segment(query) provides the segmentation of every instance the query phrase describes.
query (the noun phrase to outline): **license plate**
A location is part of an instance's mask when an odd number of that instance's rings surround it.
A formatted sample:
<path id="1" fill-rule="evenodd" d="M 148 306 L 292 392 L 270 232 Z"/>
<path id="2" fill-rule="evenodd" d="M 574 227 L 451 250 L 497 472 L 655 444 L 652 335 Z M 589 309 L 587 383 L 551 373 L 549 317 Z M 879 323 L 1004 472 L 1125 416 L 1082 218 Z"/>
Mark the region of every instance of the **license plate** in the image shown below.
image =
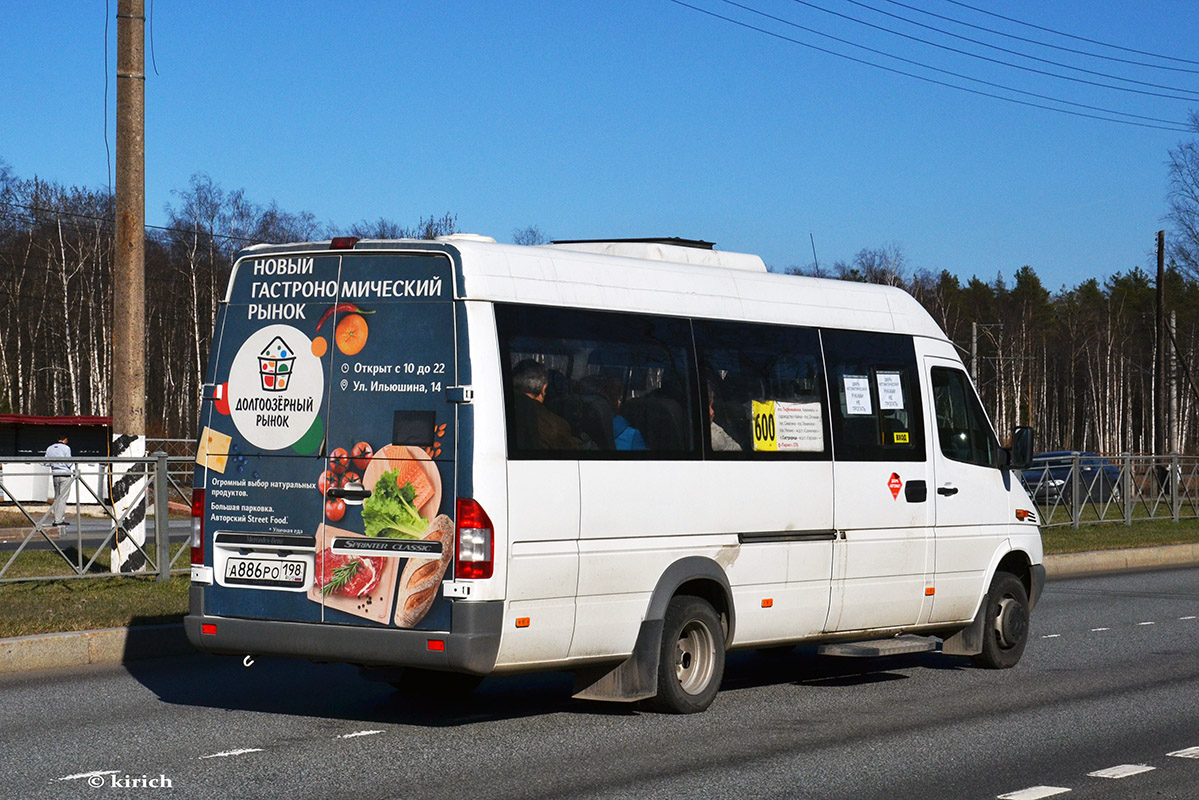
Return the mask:
<path id="1" fill-rule="evenodd" d="M 302 561 L 294 560 L 257 558 L 229 557 L 226 562 L 224 580 L 225 584 L 233 584 L 255 586 L 272 586 L 293 587 L 302 586 L 305 581 L 306 564 Z"/>

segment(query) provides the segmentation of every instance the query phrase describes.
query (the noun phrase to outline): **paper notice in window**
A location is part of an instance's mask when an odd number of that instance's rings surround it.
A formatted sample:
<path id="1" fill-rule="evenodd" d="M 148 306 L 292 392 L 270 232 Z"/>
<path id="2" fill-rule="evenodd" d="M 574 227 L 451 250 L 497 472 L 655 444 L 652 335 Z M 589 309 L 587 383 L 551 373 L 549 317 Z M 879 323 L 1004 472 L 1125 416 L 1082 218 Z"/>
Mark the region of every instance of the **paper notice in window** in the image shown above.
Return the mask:
<path id="1" fill-rule="evenodd" d="M 844 375 L 843 380 L 846 415 L 873 415 L 873 410 L 870 393 L 870 382 L 868 376 Z"/>
<path id="2" fill-rule="evenodd" d="M 822 452 L 824 448 L 824 428 L 820 402 L 803 403 L 774 402 L 774 403 L 777 435 L 777 450 L 781 452 Z"/>
<path id="3" fill-rule="evenodd" d="M 901 374 L 897 372 L 878 372 L 876 377 L 879 395 L 879 402 L 880 410 L 903 410 L 905 406 L 902 387 Z"/>

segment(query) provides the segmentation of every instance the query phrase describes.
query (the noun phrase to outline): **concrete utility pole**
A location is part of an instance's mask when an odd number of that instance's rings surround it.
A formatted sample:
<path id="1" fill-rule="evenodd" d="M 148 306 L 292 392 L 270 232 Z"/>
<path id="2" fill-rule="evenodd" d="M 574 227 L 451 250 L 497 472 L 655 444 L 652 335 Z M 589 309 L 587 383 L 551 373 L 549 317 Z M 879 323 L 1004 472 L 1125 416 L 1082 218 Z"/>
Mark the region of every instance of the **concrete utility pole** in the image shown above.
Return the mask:
<path id="1" fill-rule="evenodd" d="M 112 406 L 114 431 L 141 436 L 145 433 L 144 312 L 144 242 L 145 228 L 144 173 L 144 0 L 120 0 L 118 7 L 118 37 L 116 143 L 114 310 L 113 336 L 114 364 Z"/>
<path id="2" fill-rule="evenodd" d="M 1166 404 L 1165 378 L 1166 370 L 1166 331 L 1164 297 L 1165 269 L 1164 262 L 1164 231 L 1158 231 L 1157 236 L 1157 266 L 1156 289 L 1154 389 L 1154 454 L 1160 456 L 1166 452 L 1166 423 L 1168 412 Z"/>
<path id="3" fill-rule="evenodd" d="M 145 403 L 144 264 L 145 207 L 144 190 L 144 109 L 145 87 L 144 62 L 144 0 L 119 0 L 117 18 L 117 79 L 114 296 L 112 397 L 113 433 L 112 456 L 141 457 L 145 455 L 146 412 Z M 123 465 L 113 465 L 111 497 L 119 523 L 111 562 L 113 572 L 139 571 L 145 567 L 145 558 L 138 549 L 145 539 L 145 470 Z M 126 472 L 134 472 L 134 481 L 126 480 Z"/>
<path id="4" fill-rule="evenodd" d="M 1168 320 L 1168 334 L 1169 348 L 1167 368 L 1168 382 L 1168 402 L 1169 414 L 1168 450 L 1171 454 L 1179 452 L 1181 448 L 1180 435 L 1181 426 L 1180 422 L 1177 378 L 1178 372 L 1177 347 L 1176 311 L 1170 310 Z"/>

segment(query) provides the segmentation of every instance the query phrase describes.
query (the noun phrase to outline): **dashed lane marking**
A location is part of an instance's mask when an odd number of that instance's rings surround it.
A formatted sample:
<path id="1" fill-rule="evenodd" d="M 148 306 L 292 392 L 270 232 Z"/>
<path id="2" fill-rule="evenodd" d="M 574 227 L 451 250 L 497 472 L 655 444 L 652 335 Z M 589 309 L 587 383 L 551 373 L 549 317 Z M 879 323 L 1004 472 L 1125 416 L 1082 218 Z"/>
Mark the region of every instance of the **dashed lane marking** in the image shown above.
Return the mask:
<path id="1" fill-rule="evenodd" d="M 221 752 L 198 757 L 201 759 L 205 759 L 229 757 L 264 751 L 260 748 L 244 748 L 234 750 Z"/>
<path id="2" fill-rule="evenodd" d="M 1199 759 L 1199 747 L 1192 747 L 1181 750 L 1167 753 L 1167 756 L 1172 757 L 1194 759 Z"/>
<path id="3" fill-rule="evenodd" d="M 98 770 L 95 771 L 70 775 L 58 778 L 57 781 L 66 781 L 91 778 L 96 777 L 100 777 L 111 774 L 118 774 L 120 770 Z"/>
<path id="4" fill-rule="evenodd" d="M 1179 621 L 1184 621 L 1193 620 L 1197 619 L 1195 615 L 1191 615 L 1187 616 L 1179 617 Z"/>
<path id="5" fill-rule="evenodd" d="M 342 739 L 346 739 L 379 734 L 384 731 L 379 730 L 364 730 L 351 733 L 339 735 L 337 738 Z"/>
<path id="6" fill-rule="evenodd" d="M 1071 792 L 1069 788 L 1046 786 L 1037 786 L 997 796 L 997 800 L 1041 800 L 1039 799 Z"/>
<path id="7" fill-rule="evenodd" d="M 1107 627 L 1099 627 L 1097 628 L 1093 628 L 1092 627 L 1091 632 L 1099 632 L 1108 631 L 1111 629 Z"/>
<path id="8" fill-rule="evenodd" d="M 1156 767 L 1140 764 L 1124 764 L 1088 773 L 1090 777 L 1114 779 L 1122 779 L 1154 770 Z"/>
<path id="9" fill-rule="evenodd" d="M 1157 624 L 1153 621 L 1147 621 L 1143 622 L 1137 623 L 1138 626 L 1151 626 Z"/>
<path id="10" fill-rule="evenodd" d="M 1048 635 L 1044 635 L 1040 638 L 1044 639 L 1047 639 L 1060 638 L 1061 634 L 1049 634 Z"/>

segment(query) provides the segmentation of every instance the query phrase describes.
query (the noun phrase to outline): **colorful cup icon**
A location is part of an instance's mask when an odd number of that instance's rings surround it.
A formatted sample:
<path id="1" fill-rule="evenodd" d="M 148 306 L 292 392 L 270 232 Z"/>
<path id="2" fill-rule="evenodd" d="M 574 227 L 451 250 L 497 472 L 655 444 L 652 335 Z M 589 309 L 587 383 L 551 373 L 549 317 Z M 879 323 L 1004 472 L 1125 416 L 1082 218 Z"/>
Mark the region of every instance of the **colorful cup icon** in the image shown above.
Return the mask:
<path id="1" fill-rule="evenodd" d="M 295 359 L 291 350 L 282 339 L 276 337 L 262 352 L 258 357 L 261 383 L 263 391 L 278 392 L 285 391 L 290 379 Z"/>

